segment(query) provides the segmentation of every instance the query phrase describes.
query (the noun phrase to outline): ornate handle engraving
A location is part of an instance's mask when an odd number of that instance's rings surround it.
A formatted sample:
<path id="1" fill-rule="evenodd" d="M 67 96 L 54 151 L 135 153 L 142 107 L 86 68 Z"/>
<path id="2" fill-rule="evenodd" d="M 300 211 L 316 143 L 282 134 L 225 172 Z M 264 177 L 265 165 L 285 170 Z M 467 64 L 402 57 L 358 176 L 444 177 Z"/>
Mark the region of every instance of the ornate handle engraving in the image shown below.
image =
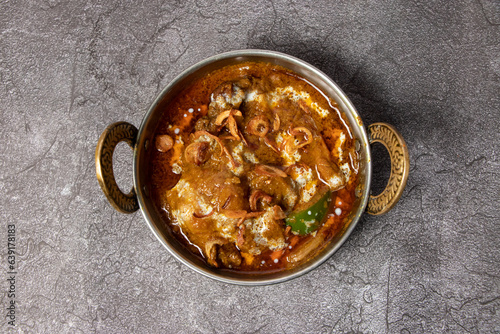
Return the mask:
<path id="1" fill-rule="evenodd" d="M 380 215 L 389 211 L 399 201 L 407 182 L 409 171 L 409 153 L 405 141 L 397 130 L 389 124 L 383 123 L 373 123 L 368 128 L 369 136 L 370 140 L 370 144 L 378 142 L 384 145 L 390 154 L 391 164 L 391 174 L 386 188 L 378 196 L 370 196 L 367 209 L 368 213 L 374 215 Z"/>
<path id="2" fill-rule="evenodd" d="M 118 122 L 107 127 L 101 135 L 98 142 L 95 155 L 96 171 L 97 178 L 102 190 L 110 203 L 117 211 L 124 213 L 132 213 L 138 210 L 139 207 L 134 187 L 128 194 L 124 194 L 119 188 L 114 177 L 112 160 L 114 149 L 119 142 L 124 141 L 133 149 L 134 149 L 136 139 L 138 131 L 136 127 L 126 122 Z"/>

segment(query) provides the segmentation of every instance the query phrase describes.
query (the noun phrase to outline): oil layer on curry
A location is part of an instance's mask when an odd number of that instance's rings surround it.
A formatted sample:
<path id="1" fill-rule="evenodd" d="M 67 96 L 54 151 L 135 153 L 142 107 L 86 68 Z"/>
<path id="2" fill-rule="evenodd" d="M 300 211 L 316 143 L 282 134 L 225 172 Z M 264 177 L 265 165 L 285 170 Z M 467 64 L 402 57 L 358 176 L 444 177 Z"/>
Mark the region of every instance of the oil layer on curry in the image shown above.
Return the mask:
<path id="1" fill-rule="evenodd" d="M 289 70 L 272 64 L 248 62 L 227 66 L 193 82 L 167 107 L 155 133 L 155 149 L 151 154 L 150 177 L 155 203 L 169 228 L 193 253 L 203 258 L 209 265 L 223 269 L 253 272 L 269 272 L 292 268 L 314 257 L 342 229 L 355 201 L 355 189 L 358 183 L 358 154 L 347 122 L 335 103 L 302 78 Z"/>

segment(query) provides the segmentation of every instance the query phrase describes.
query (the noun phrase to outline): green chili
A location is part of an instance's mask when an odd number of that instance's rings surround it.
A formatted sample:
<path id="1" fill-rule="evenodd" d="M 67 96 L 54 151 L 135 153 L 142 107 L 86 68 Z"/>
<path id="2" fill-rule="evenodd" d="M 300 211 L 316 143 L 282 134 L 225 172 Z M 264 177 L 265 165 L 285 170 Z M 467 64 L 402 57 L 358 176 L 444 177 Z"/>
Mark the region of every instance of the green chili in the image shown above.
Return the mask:
<path id="1" fill-rule="evenodd" d="M 290 214 L 285 220 L 287 225 L 291 226 L 291 231 L 296 234 L 304 235 L 312 232 L 316 230 L 326 214 L 332 200 L 330 190 L 325 195 L 314 204 L 305 210 Z"/>

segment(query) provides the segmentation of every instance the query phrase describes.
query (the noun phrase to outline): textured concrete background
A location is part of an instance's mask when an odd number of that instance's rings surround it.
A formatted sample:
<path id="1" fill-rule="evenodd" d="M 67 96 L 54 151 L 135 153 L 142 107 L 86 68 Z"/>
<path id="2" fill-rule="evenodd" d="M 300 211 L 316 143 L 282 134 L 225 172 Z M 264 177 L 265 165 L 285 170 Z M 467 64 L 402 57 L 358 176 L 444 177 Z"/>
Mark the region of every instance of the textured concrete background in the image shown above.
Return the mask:
<path id="1" fill-rule="evenodd" d="M 317 1 L 308 5 L 303 1 L 57 1 L 6 1 L 0 5 L 0 248 L 1 314 L 7 314 L 7 224 L 16 224 L 16 327 L 12 328 L 3 315 L 0 330 L 39 333 L 325 333 L 335 332 L 410 333 L 450 332 L 500 333 L 500 162 L 500 3 L 494 0 L 446 1 Z M 407 188 L 399 204 L 384 217 L 364 216 L 348 242 L 325 264 L 309 274 L 283 284 L 261 287 L 243 287 L 218 283 L 191 271 L 172 258 L 146 227 L 141 214 L 119 215 L 106 201 L 95 179 L 94 152 L 97 139 L 106 126 L 118 120 L 139 125 L 151 101 L 172 78 L 193 63 L 226 50 L 260 48 L 285 52 L 312 63 L 332 77 L 349 95 L 367 124 L 381 120 L 395 125 L 406 139 L 411 156 L 411 170 Z M 115 169 L 121 186 L 128 189 L 132 185 L 131 152 L 124 143 L 117 148 Z M 385 151 L 377 148 L 375 188 L 381 189 L 388 174 Z"/>

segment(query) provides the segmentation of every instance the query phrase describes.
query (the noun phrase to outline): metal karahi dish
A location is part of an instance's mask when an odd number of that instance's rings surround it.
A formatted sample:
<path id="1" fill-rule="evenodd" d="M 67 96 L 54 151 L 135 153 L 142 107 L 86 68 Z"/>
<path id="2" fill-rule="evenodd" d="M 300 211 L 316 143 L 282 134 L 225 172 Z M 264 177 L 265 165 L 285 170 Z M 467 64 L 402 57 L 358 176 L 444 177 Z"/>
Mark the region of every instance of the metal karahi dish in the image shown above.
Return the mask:
<path id="1" fill-rule="evenodd" d="M 262 285 L 282 282 L 305 274 L 327 260 L 347 239 L 363 213 L 378 215 L 388 212 L 399 200 L 406 184 L 409 170 L 409 156 L 403 137 L 391 126 L 384 123 L 372 123 L 367 131 L 353 105 L 339 87 L 323 73 L 304 61 L 282 53 L 263 50 L 239 50 L 216 55 L 200 62 L 181 73 L 160 93 L 147 112 L 139 129 L 129 123 L 121 122 L 110 125 L 102 134 L 96 147 L 96 172 L 99 183 L 110 204 L 120 212 L 129 213 L 141 210 L 147 224 L 158 239 L 175 258 L 197 272 L 222 282 L 245 285 Z M 308 123 L 324 135 L 330 125 L 323 114 L 329 114 L 305 93 L 295 91 L 274 76 L 278 88 L 262 82 L 262 75 L 251 77 L 248 64 L 260 64 L 300 80 L 319 93 L 336 112 L 348 130 L 355 156 L 356 184 L 349 184 L 349 168 L 339 164 L 339 156 L 329 157 L 341 149 L 307 128 Z M 225 173 L 236 178 L 235 191 L 245 193 L 241 197 L 250 198 L 250 206 L 230 210 L 228 203 L 237 195 L 226 192 L 222 200 L 198 193 L 195 185 L 187 192 L 176 189 L 177 184 L 189 185 L 189 178 L 183 176 L 202 170 L 206 174 L 210 164 L 215 167 L 213 173 Z M 207 77 L 215 77 L 227 68 L 235 68 L 242 64 L 243 81 L 205 93 L 207 100 L 200 108 L 188 106 L 180 117 L 184 127 L 167 124 L 176 120 L 170 109 L 178 109 L 179 97 Z M 389 151 L 391 162 L 391 175 L 386 189 L 377 196 L 369 195 L 372 169 L 370 143 L 381 142 Z M 133 150 L 133 189 L 126 195 L 119 189 L 114 178 L 112 160 L 114 149 L 121 140 L 127 142 Z M 327 156 L 319 158 L 322 163 L 310 168 L 314 192 L 294 197 L 292 204 L 277 192 L 272 198 L 273 190 L 265 187 L 278 179 L 303 194 L 304 178 L 297 176 L 297 170 L 305 170 L 314 155 L 320 156 L 325 149 Z M 152 182 L 154 156 L 170 161 L 173 172 L 161 177 L 172 181 L 165 191 Z M 353 199 L 347 211 L 342 213 L 334 194 L 349 186 Z M 323 234 L 330 236 L 298 262 L 295 246 L 299 248 L 316 244 L 311 241 Z M 207 242 L 190 244 L 189 240 L 204 239 L 204 235 L 192 228 L 202 223 L 220 228 L 207 238 Z M 287 109 L 279 106 L 283 99 L 290 100 L 294 107 L 302 113 L 289 125 L 282 123 L 289 116 Z M 255 109 L 256 96 L 267 89 L 273 92 L 273 104 L 266 102 L 264 107 Z M 257 223 L 262 231 L 275 229 L 277 234 L 266 239 L 252 229 Z M 260 142 L 273 158 L 257 153 Z M 335 220 L 338 226 L 334 234 L 325 232 Z M 274 110 L 266 116 L 254 113 L 259 109 Z M 322 217 L 307 220 L 303 225 L 307 213 Z M 331 169 L 340 176 L 327 178 Z M 288 92 L 276 99 L 275 91 Z M 158 204 L 158 197 L 165 197 L 164 204 Z M 244 150 L 246 160 L 236 154 Z M 171 215 L 174 211 L 183 213 L 182 217 Z M 240 100 L 228 96 L 232 91 Z M 263 156 L 266 164 L 259 162 Z M 267 265 L 266 256 L 272 260 Z M 189 152 L 198 152 L 190 157 Z"/>

